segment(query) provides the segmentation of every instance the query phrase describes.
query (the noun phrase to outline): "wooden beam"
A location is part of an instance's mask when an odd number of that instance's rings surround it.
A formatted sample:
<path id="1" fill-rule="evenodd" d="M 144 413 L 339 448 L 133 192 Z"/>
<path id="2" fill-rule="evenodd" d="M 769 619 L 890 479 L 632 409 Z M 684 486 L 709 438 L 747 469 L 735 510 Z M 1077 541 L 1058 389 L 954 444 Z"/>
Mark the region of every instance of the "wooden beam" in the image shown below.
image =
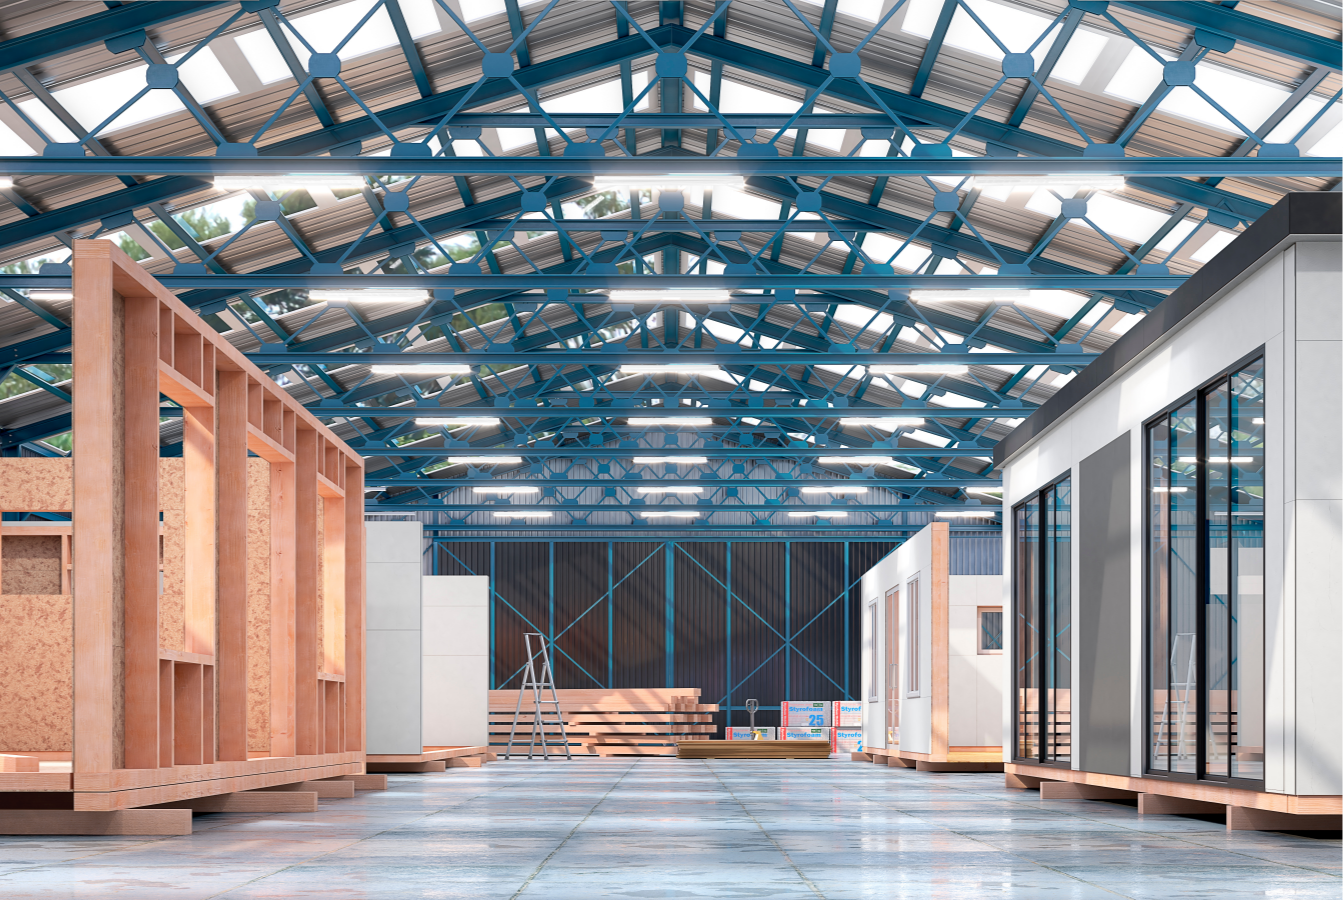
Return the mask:
<path id="1" fill-rule="evenodd" d="M 297 434 L 295 489 L 296 576 L 295 673 L 296 748 L 299 755 L 319 752 L 319 717 L 317 640 L 318 536 L 319 521 L 317 488 L 319 437 L 315 431 L 300 428 Z"/>
<path id="2" fill-rule="evenodd" d="M 425 773 L 444 772 L 446 768 L 445 760 L 439 759 L 420 762 L 400 762 L 380 763 L 370 762 L 365 765 L 370 772 L 390 773 Z"/>
<path id="3" fill-rule="evenodd" d="M 160 766 L 159 641 L 159 440 L 158 303 L 150 296 L 123 299 L 125 323 L 122 440 L 124 456 L 124 608 L 123 629 L 124 651 L 124 765 L 128 768 L 156 768 Z"/>
<path id="4" fill-rule="evenodd" d="M 358 775 L 346 775 L 324 780 L 337 781 L 351 781 L 355 786 L 356 791 L 386 790 L 388 786 L 387 774 L 362 774 Z"/>
<path id="5" fill-rule="evenodd" d="M 355 783 L 350 781 L 314 780 L 274 786 L 261 789 L 262 791 L 277 792 L 297 791 L 308 792 L 315 792 L 320 799 L 330 799 L 353 798 L 355 791 Z"/>
<path id="6" fill-rule="evenodd" d="M 346 493 L 344 534 L 345 538 L 345 614 L 344 649 L 346 751 L 365 748 L 365 601 L 366 579 L 364 511 L 362 499 L 364 488 L 364 469 L 362 465 L 347 465 L 345 480 Z"/>
<path id="7" fill-rule="evenodd" d="M 117 685 L 113 648 L 114 624 L 120 617 L 122 602 L 121 512 L 124 486 L 118 430 L 124 414 L 121 403 L 123 318 L 120 303 L 113 297 L 111 243 L 76 241 L 74 251 L 72 324 L 73 378 L 80 387 L 73 393 L 72 424 L 74 433 L 73 522 L 79 540 L 75 547 L 73 618 L 74 624 L 74 658 L 73 681 L 74 724 L 73 769 L 77 772 L 104 772 L 122 764 L 115 741 L 119 731 Z M 0 821 L 0 828 L 44 827 L 60 818 L 48 816 L 41 821 L 11 817 L 13 821 Z M 31 830 L 17 833 L 51 833 Z"/>
<path id="8" fill-rule="evenodd" d="M 1267 810 L 1227 805 L 1225 809 L 1227 831 L 1343 831 L 1343 816 L 1335 815 L 1298 815 Z"/>
<path id="9" fill-rule="evenodd" d="M 191 663 L 174 663 L 174 761 L 177 766 L 203 764 L 202 727 L 203 713 L 203 666 Z"/>
<path id="10" fill-rule="evenodd" d="M 40 772 L 40 760 L 35 756 L 12 754 L 0 754 L 0 772 L 7 773 L 35 773 Z"/>
<path id="11" fill-rule="evenodd" d="M 241 371 L 219 371 L 218 376 L 217 414 L 218 558 L 218 645 L 217 654 L 219 759 L 224 760 L 246 760 L 248 752 L 248 688 L 247 606 L 248 462 L 248 375 Z"/>
<path id="12" fill-rule="evenodd" d="M 187 809 L 132 809 L 103 812 L 65 810 L 20 810 L 0 809 L 0 834 L 21 835 L 188 835 L 192 833 L 191 811 Z"/>
<path id="13" fill-rule="evenodd" d="M 1136 799 L 1136 792 L 1082 783 L 1063 781 L 1042 781 L 1039 787 L 1041 799 L 1126 800 Z"/>
<path id="14" fill-rule="evenodd" d="M 185 497 L 185 557 L 184 561 L 185 625 L 185 651 L 197 653 L 215 654 L 216 536 L 215 408 L 183 408 L 183 443 Z"/>
<path id="15" fill-rule="evenodd" d="M 1137 793 L 1139 815 L 1194 815 L 1199 814 L 1224 815 L 1227 811 L 1225 805 L 1150 793 Z"/>
<path id="16" fill-rule="evenodd" d="M 296 518 L 295 463 L 271 463 L 271 594 L 270 661 L 271 692 L 270 703 L 270 753 L 274 756 L 293 756 L 297 754 L 296 743 Z"/>
<path id="17" fill-rule="evenodd" d="M 159 766 L 165 768 L 174 766 L 174 734 L 175 714 L 174 661 L 161 659 L 159 663 L 159 686 L 158 690 L 159 704 Z"/>
<path id="18" fill-rule="evenodd" d="M 228 793 L 196 798 L 156 805 L 154 809 L 184 809 L 202 813 L 226 812 L 237 813 L 297 813 L 318 811 L 318 794 L 314 791 L 274 791 L 262 789 Z"/>

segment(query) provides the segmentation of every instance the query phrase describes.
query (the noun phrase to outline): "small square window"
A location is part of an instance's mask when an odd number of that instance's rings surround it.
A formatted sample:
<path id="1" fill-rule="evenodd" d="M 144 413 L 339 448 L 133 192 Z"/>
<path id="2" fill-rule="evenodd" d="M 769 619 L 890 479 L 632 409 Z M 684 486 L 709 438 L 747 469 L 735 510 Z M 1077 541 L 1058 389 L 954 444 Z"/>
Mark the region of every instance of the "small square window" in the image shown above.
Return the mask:
<path id="1" fill-rule="evenodd" d="M 1003 646 L 1003 633 L 1002 610 L 1001 607 L 978 608 L 978 654 L 1001 654 Z"/>

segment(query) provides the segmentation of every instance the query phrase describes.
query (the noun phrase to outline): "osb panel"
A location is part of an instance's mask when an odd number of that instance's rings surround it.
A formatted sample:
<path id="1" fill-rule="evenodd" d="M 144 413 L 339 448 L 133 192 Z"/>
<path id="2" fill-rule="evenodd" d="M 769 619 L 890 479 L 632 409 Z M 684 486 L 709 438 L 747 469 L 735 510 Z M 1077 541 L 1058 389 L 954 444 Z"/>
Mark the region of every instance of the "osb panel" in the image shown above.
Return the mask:
<path id="1" fill-rule="evenodd" d="M 174 458 L 160 458 L 159 465 L 159 505 L 161 510 L 184 510 L 185 503 L 184 460 L 179 457 Z"/>
<path id="2" fill-rule="evenodd" d="M 325 571 L 324 546 L 325 500 L 320 495 L 317 499 L 317 508 L 316 517 L 317 533 L 316 538 L 317 544 L 316 625 L 317 644 L 316 653 L 319 670 L 325 657 L 324 648 L 325 641 L 324 626 L 325 621 L 324 608 L 324 593 Z"/>
<path id="3" fill-rule="evenodd" d="M 248 751 L 270 752 L 270 650 L 271 580 L 270 464 L 263 460 L 249 460 L 248 485 L 248 570 Z"/>
<path id="4" fill-rule="evenodd" d="M 162 588 L 159 605 L 160 646 L 166 649 L 180 651 L 185 650 L 184 614 L 185 514 L 181 509 L 169 509 L 164 511 L 161 526 L 161 544 Z"/>
<path id="5" fill-rule="evenodd" d="M 72 507 L 73 460 L 69 458 L 0 458 L 0 510 L 13 511 L 70 511 Z"/>
<path id="6" fill-rule="evenodd" d="M 72 596 L 56 595 L 6 595 L 0 598 L 0 752 L 72 751 L 73 718 L 73 658 Z"/>
<path id="7" fill-rule="evenodd" d="M 5 537 L 0 543 L 0 553 L 3 557 L 3 564 L 0 568 L 0 594 L 61 594 L 61 536 L 23 536 Z"/>

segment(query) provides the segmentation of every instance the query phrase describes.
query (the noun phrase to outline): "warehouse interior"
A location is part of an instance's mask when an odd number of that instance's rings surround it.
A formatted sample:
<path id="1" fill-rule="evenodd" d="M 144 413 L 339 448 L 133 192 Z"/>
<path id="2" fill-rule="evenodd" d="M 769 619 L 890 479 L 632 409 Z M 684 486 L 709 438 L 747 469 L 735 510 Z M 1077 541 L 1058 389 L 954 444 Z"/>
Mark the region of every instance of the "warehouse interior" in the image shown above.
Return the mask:
<path id="1" fill-rule="evenodd" d="M 1343 779 L 1343 5 L 1324 0 L 0 0 L 0 897 L 56 897 L 1338 897 Z"/>

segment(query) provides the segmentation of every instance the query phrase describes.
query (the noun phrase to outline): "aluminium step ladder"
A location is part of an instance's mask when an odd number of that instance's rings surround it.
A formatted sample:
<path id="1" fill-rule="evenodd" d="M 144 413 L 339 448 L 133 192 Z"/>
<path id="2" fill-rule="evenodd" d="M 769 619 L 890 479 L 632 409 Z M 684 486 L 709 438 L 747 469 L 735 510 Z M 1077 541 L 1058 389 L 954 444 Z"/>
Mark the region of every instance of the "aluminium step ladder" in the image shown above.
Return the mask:
<path id="1" fill-rule="evenodd" d="M 507 749 L 504 756 L 506 760 L 510 759 L 520 718 L 524 698 L 530 690 L 532 701 L 532 733 L 527 758 L 532 760 L 534 752 L 539 744 L 543 759 L 550 759 L 548 748 L 552 745 L 563 746 L 565 759 L 572 759 L 567 739 L 562 713 L 554 684 L 553 673 L 544 636 L 539 633 L 524 633 L 527 657 Z M 557 726 L 561 738 L 559 742 L 549 741 L 547 726 Z M 545 721 L 549 710 L 547 705 L 553 705 L 554 721 Z M 549 692 L 549 699 L 544 696 L 545 692 Z M 533 650 L 533 638 L 537 640 Z"/>

